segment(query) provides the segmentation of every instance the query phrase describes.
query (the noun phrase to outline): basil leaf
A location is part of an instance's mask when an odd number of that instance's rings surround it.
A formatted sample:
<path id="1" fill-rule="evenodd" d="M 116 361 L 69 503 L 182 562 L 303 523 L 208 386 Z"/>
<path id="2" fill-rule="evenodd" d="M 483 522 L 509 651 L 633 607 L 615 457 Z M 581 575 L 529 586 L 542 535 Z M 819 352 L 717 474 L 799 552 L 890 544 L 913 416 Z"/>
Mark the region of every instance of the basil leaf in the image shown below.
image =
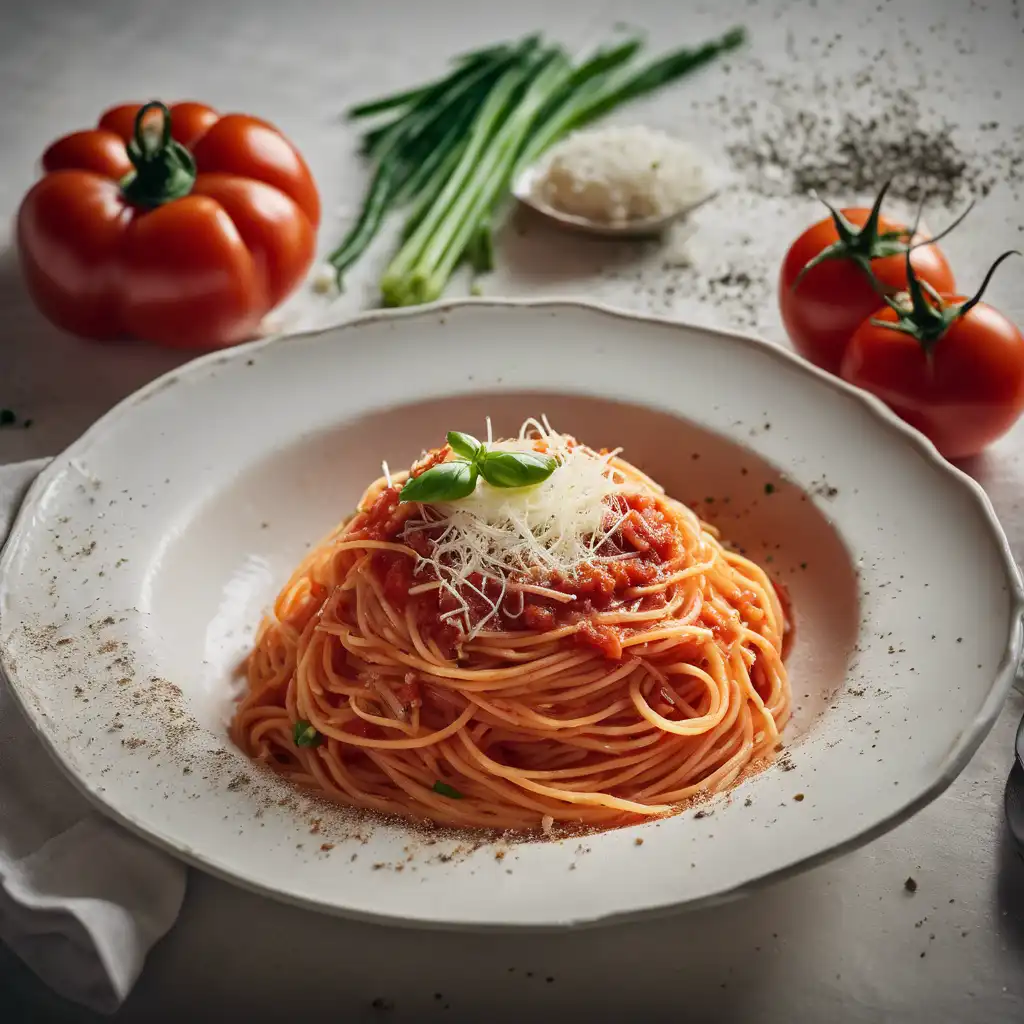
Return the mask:
<path id="1" fill-rule="evenodd" d="M 476 464 L 458 460 L 440 464 L 407 481 L 400 493 L 399 500 L 404 502 L 409 501 L 428 503 L 457 500 L 466 497 L 474 491 L 478 475 L 478 468 Z"/>
<path id="2" fill-rule="evenodd" d="M 453 787 L 441 781 L 435 781 L 432 787 L 433 791 L 443 796 L 453 799 L 463 799 L 464 795 Z"/>
<path id="3" fill-rule="evenodd" d="M 301 747 L 313 747 L 318 746 L 322 743 L 324 738 L 315 728 L 311 723 L 305 720 L 297 720 L 293 729 L 293 739 L 296 746 Z"/>
<path id="4" fill-rule="evenodd" d="M 447 442 L 455 453 L 471 461 L 475 459 L 483 447 L 480 441 L 471 435 L 456 431 L 449 431 L 447 435 Z"/>
<path id="5" fill-rule="evenodd" d="M 494 487 L 505 488 L 515 488 L 535 485 L 547 479 L 554 471 L 557 466 L 556 460 L 551 456 L 533 452 L 488 451 L 480 459 L 480 471 L 486 481 Z"/>

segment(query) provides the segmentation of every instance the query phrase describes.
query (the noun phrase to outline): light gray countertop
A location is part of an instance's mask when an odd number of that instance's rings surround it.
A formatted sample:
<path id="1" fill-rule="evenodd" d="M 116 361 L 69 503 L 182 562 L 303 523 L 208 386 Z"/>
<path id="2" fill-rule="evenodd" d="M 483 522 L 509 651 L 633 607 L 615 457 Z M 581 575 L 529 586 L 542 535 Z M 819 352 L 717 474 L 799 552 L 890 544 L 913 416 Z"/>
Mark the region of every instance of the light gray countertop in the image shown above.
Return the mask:
<path id="1" fill-rule="evenodd" d="M 635 0 L 624 9 L 609 2 L 377 2 L 109 1 L 38 0 L 3 9 L 0 51 L 0 402 L 34 425 L 0 430 L 0 462 L 54 453 L 118 399 L 181 359 L 139 344 L 92 345 L 61 336 L 40 320 L 23 293 L 9 247 L 10 221 L 47 142 L 64 131 L 86 126 L 109 104 L 154 96 L 201 98 L 219 107 L 249 110 L 279 124 L 307 155 L 324 197 L 323 251 L 338 240 L 364 185 L 351 129 L 339 115 L 347 103 L 435 74 L 446 57 L 479 44 L 539 30 L 580 49 L 607 38 L 619 20 L 648 29 L 654 50 L 701 39 L 741 22 L 752 32 L 749 49 L 618 116 L 668 128 L 703 146 L 729 170 L 731 186 L 696 217 L 691 237 L 665 248 L 584 241 L 520 220 L 500 238 L 498 271 L 482 282 L 485 295 L 588 296 L 622 307 L 745 330 L 784 344 L 774 297 L 774 274 L 786 245 L 816 214 L 813 199 L 792 195 L 789 171 L 770 168 L 752 184 L 751 149 L 764 154 L 764 133 L 776 129 L 779 148 L 820 159 L 843 116 L 900 115 L 878 135 L 951 127 L 950 143 L 975 168 L 966 185 L 993 187 L 945 248 L 970 289 L 997 253 L 1024 242 L 1023 166 L 1013 158 L 1024 149 L 1024 17 L 1020 4 L 937 0 L 705 3 Z M 953 788 L 913 820 L 862 850 L 728 906 L 651 922 L 575 933 L 481 936 L 388 929 L 328 919 L 263 900 L 193 870 L 181 921 L 155 951 L 118 1020 L 239 1019 L 454 1020 L 552 1019 L 582 1010 L 593 1020 L 866 1021 L 990 1022 L 1024 1020 L 1024 866 L 1007 837 L 1002 814 L 1003 789 L 1024 697 L 1015 692 L 992 734 Z M 967 469 L 986 487 L 1018 556 L 1024 546 L 1024 424 Z M 0 949 L 0 998 L 15 1020 L 91 1020 L 49 994 L 9 952 Z M 339 319 L 374 303 L 373 282 L 387 254 L 385 238 L 335 302 L 305 293 L 279 319 L 288 328 Z M 990 300 L 1020 321 L 1024 316 L 1024 262 L 1009 262 L 992 285 Z M 941 202 L 930 205 L 927 220 L 939 228 L 953 215 Z M 799 136 L 801 109 L 812 127 Z"/>

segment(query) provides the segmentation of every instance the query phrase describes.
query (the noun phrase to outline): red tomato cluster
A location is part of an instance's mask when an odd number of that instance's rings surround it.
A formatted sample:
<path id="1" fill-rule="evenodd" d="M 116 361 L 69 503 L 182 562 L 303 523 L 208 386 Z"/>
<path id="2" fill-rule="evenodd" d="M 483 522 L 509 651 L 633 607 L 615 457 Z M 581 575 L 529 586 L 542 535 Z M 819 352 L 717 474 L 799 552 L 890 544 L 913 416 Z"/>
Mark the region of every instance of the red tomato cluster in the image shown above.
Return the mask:
<path id="1" fill-rule="evenodd" d="M 43 314 L 57 325 L 80 336 L 108 339 L 131 336 L 183 348 L 216 348 L 252 337 L 264 315 L 286 297 L 302 279 L 313 260 L 320 209 L 318 192 L 302 157 L 272 125 L 244 114 L 222 115 L 204 104 L 185 102 L 168 107 L 159 102 L 117 106 L 102 116 L 97 128 L 76 132 L 53 143 L 43 156 L 44 177 L 26 194 L 17 217 L 19 258 L 30 293 Z"/>
<path id="2" fill-rule="evenodd" d="M 980 299 L 992 275 L 991 269 L 977 295 L 969 299 L 958 293 L 950 266 L 936 243 L 915 229 L 880 216 L 884 188 L 872 208 L 837 209 L 803 233 L 787 251 L 780 274 L 779 299 L 783 323 L 796 349 L 810 361 L 879 397 L 907 422 L 923 432 L 948 459 L 973 456 L 1010 429 L 1024 410 L 1024 336 L 1010 320 Z"/>

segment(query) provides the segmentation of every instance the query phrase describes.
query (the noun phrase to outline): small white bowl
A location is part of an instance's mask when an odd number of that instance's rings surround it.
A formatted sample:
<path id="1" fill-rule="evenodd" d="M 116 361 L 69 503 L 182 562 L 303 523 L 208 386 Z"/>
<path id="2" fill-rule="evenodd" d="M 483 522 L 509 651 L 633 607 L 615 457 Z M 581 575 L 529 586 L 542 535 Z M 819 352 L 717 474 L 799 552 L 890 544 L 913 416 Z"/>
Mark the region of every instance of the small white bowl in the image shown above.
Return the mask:
<path id="1" fill-rule="evenodd" d="M 546 203 L 540 195 L 537 186 L 547 166 L 550 156 L 546 155 L 535 163 L 523 169 L 514 180 L 511 191 L 516 200 L 561 227 L 578 232 L 609 238 L 632 239 L 655 237 L 664 233 L 672 225 L 715 197 L 717 189 L 709 186 L 706 192 L 690 203 L 668 214 L 649 218 L 613 221 L 599 221 L 564 212 Z"/>

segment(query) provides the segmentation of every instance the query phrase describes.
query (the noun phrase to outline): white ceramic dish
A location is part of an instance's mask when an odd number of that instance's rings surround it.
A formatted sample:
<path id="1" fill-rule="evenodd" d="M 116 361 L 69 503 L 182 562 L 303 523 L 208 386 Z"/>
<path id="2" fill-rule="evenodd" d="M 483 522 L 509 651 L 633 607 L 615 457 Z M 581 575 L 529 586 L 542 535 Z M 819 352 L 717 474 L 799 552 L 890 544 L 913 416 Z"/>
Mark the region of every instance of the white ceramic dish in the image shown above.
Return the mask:
<path id="1" fill-rule="evenodd" d="M 0 562 L 0 658 L 31 723 L 79 787 L 117 820 L 195 864 L 272 896 L 333 912 L 401 923 L 454 927 L 567 926 L 727 898 L 867 841 L 907 817 L 946 787 L 980 743 L 1011 684 L 1020 648 L 1021 581 L 982 491 L 879 405 L 776 348 L 745 338 L 578 305 L 472 302 L 395 314 L 375 314 L 328 332 L 259 343 L 198 360 L 127 399 L 52 463 L 34 484 Z M 798 620 L 790 667 L 797 709 L 780 762 L 702 810 L 586 839 L 476 848 L 464 837 L 431 838 L 397 823 L 370 823 L 316 804 L 251 766 L 224 738 L 231 670 L 246 648 L 260 614 L 305 548 L 344 514 L 383 458 L 402 466 L 449 429 L 479 430 L 487 412 L 500 432 L 541 411 L 595 445 L 616 444 L 681 498 L 694 502 L 790 586 Z"/>

